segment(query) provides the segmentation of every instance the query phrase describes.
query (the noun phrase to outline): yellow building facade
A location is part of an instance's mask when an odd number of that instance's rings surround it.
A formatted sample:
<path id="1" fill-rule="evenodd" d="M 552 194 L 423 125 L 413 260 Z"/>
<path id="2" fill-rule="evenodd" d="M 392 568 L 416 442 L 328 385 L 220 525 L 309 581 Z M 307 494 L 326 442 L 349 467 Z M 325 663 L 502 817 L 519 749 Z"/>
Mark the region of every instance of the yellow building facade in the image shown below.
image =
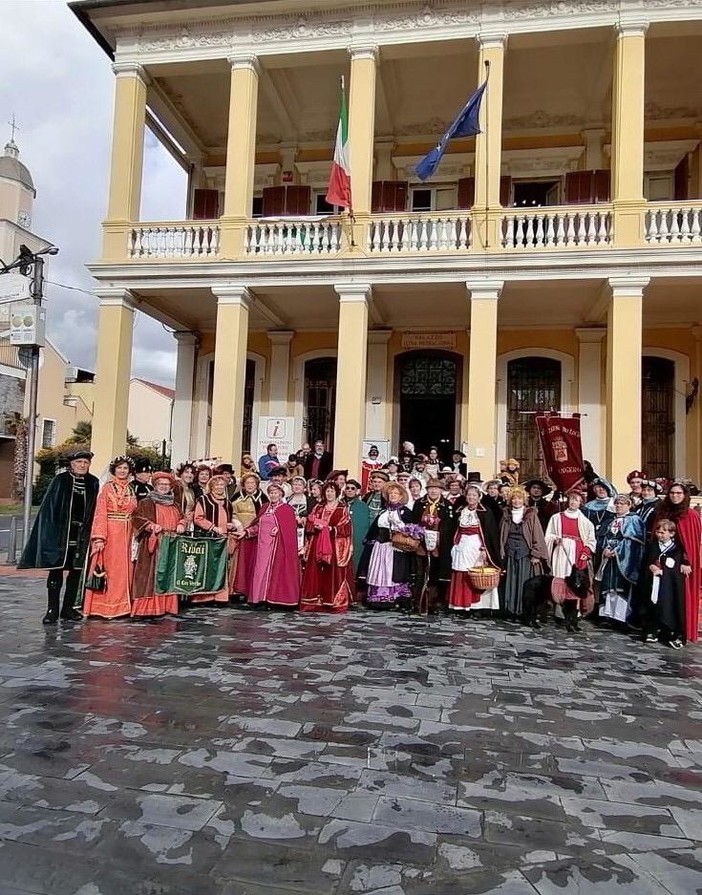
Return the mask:
<path id="1" fill-rule="evenodd" d="M 89 267 L 99 282 L 100 314 L 93 445 L 100 468 L 125 447 L 134 308 L 173 328 L 178 354 L 172 458 L 215 456 L 236 461 L 243 449 L 256 449 L 270 419 L 288 419 L 294 445 L 320 438 L 333 445 L 335 465 L 358 472 L 365 441 L 382 442 L 393 450 L 406 438 L 419 449 L 464 447 L 469 468 L 491 477 L 501 457 L 516 456 L 527 473 L 540 472 L 533 414 L 544 410 L 581 413 L 585 457 L 622 487 L 629 469 L 700 479 L 702 419 L 697 393 L 702 372 L 702 7 L 697 0 L 612 0 L 608 2 L 334 2 L 268 0 L 246 3 L 88 2 L 70 6 L 114 60 L 115 98 L 112 163 L 102 257 Z M 148 125 L 188 172 L 187 213 L 178 221 L 140 221 L 144 134 Z M 334 147 L 341 75 L 349 86 L 349 122 L 353 215 L 339 214 L 324 201 Z M 452 141 L 434 177 L 422 184 L 413 172 L 418 160 L 436 143 L 489 70 L 489 80 L 481 111 L 482 134 Z"/>

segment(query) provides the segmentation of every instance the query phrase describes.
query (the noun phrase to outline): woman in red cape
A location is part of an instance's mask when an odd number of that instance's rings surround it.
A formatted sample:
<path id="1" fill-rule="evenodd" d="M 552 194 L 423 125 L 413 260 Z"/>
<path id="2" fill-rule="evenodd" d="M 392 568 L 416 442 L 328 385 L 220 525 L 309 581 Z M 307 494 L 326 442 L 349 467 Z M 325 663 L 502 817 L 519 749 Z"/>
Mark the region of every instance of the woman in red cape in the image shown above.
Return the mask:
<path id="1" fill-rule="evenodd" d="M 352 523 L 348 508 L 339 501 L 340 490 L 334 482 L 327 482 L 323 488 L 324 501 L 314 507 L 306 521 L 306 562 L 301 591 L 301 611 L 326 611 L 338 613 L 347 611 L 353 598 L 354 576 L 351 562 L 352 552 Z"/>
<path id="2" fill-rule="evenodd" d="M 257 549 L 248 598 L 249 604 L 262 606 L 266 604 L 285 607 L 297 607 L 300 594 L 300 579 L 297 540 L 297 524 L 294 511 L 284 500 L 284 491 L 278 483 L 272 481 L 268 487 L 269 503 L 262 508 L 255 521 L 245 532 L 244 538 L 257 537 Z"/>
<path id="3" fill-rule="evenodd" d="M 655 531 L 658 522 L 663 519 L 673 520 L 677 527 L 677 538 L 681 543 L 690 562 L 690 567 L 680 566 L 685 578 L 685 609 L 686 619 L 685 636 L 686 642 L 697 642 L 699 635 L 699 609 L 701 580 L 700 549 L 702 534 L 702 524 L 699 513 L 690 507 L 690 491 L 686 484 L 675 481 L 671 485 L 666 496 L 661 502 L 656 512 L 651 530 Z"/>

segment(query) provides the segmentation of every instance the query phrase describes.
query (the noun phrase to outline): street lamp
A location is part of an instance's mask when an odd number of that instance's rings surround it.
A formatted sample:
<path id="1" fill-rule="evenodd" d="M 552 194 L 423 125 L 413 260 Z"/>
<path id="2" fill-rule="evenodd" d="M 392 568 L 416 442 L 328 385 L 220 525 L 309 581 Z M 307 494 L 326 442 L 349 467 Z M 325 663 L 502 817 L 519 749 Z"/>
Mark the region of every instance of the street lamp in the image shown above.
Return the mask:
<path id="1" fill-rule="evenodd" d="M 31 375 L 27 435 L 27 457 L 23 506 L 23 543 L 26 544 L 28 540 L 33 492 L 33 476 L 36 435 L 36 424 L 39 370 L 39 344 L 26 345 L 31 349 L 30 371 Z M 18 258 L 8 266 L 0 260 L 0 275 L 16 270 L 25 277 L 31 274 L 30 295 L 34 305 L 38 308 L 42 305 L 44 282 L 44 263 L 43 255 L 56 255 L 59 251 L 58 247 L 49 245 L 33 253 L 26 245 L 20 244 Z"/>

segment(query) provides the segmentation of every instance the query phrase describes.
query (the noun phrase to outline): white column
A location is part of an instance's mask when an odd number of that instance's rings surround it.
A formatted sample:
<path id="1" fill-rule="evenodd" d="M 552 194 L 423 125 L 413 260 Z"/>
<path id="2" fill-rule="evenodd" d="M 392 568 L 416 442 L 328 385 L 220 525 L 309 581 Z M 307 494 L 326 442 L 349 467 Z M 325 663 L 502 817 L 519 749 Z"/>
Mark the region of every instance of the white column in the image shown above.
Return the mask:
<path id="1" fill-rule="evenodd" d="M 368 335 L 367 364 L 365 438 L 382 440 L 390 438 L 391 417 L 390 411 L 392 404 L 387 395 L 388 343 L 392 334 L 392 330 L 369 330 Z"/>
<path id="2" fill-rule="evenodd" d="M 177 332 L 175 336 L 177 343 L 177 360 L 174 403 L 172 412 L 171 431 L 171 464 L 173 468 L 191 458 L 191 440 L 193 408 L 193 398 L 195 363 L 198 341 L 197 334 L 190 332 Z"/>
<path id="3" fill-rule="evenodd" d="M 583 456 L 590 461 L 595 471 L 603 474 L 604 420 L 602 344 L 606 333 L 606 327 L 583 327 L 575 330 L 579 343 L 578 372 L 578 410 L 582 415 L 581 428 Z"/>
<path id="4" fill-rule="evenodd" d="M 290 344 L 294 334 L 294 331 L 271 331 L 267 333 L 271 346 L 270 383 L 268 416 L 288 416 L 288 392 L 290 377 L 289 371 L 290 359 Z"/>

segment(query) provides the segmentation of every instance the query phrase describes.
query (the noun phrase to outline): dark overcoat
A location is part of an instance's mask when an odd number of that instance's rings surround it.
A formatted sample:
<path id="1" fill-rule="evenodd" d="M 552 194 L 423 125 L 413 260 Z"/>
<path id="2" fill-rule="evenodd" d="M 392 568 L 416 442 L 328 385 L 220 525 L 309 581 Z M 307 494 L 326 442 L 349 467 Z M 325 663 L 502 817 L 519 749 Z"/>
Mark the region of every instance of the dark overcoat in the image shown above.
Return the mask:
<path id="1" fill-rule="evenodd" d="M 69 470 L 56 475 L 49 486 L 43 500 L 18 566 L 21 569 L 61 569 L 65 567 L 68 551 L 68 545 L 73 497 L 73 477 Z M 85 511 L 78 541 L 73 557 L 73 569 L 82 569 L 89 544 L 92 524 L 99 488 L 99 479 L 88 472 L 85 477 Z"/>

